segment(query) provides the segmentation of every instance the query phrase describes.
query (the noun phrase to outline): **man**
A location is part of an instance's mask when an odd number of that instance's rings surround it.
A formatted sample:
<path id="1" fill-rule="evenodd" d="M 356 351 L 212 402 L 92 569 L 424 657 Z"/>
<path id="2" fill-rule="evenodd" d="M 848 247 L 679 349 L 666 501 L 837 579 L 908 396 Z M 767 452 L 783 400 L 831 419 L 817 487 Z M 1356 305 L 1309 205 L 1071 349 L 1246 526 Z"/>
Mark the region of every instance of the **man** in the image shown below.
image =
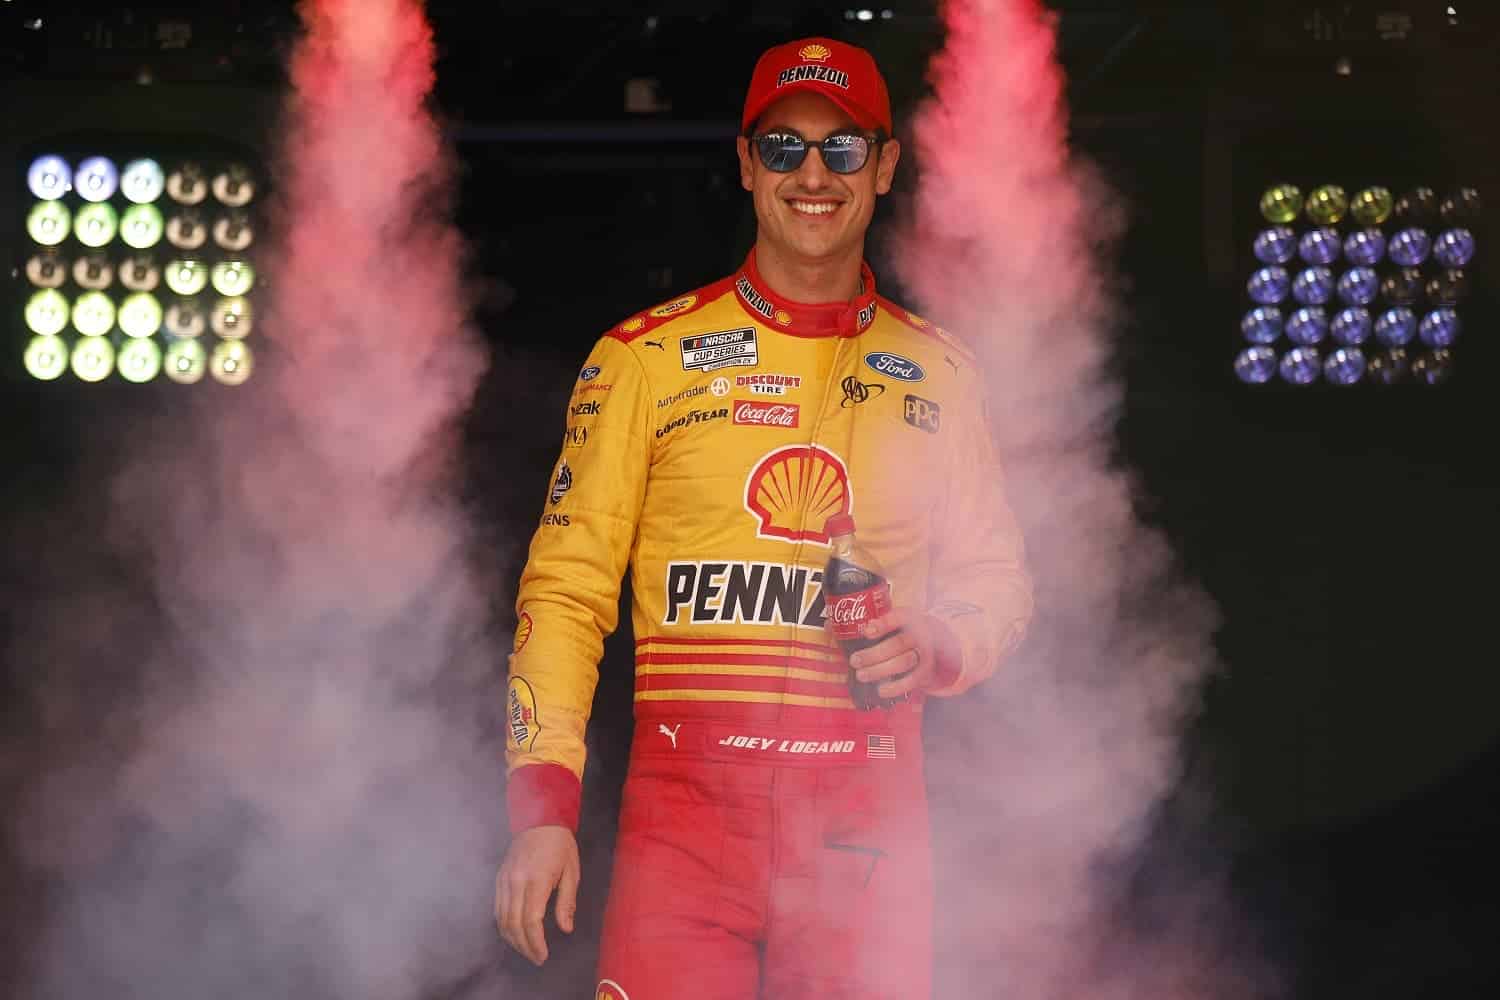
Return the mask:
<path id="1" fill-rule="evenodd" d="M 1002 496 L 973 358 L 945 333 L 879 296 L 862 251 L 877 196 L 888 193 L 899 157 L 885 83 L 868 52 L 821 37 L 769 49 L 754 68 L 737 145 L 742 184 L 752 195 L 759 226 L 755 246 L 739 273 L 630 318 L 601 338 L 578 377 L 559 460 L 521 582 L 508 703 L 508 798 L 514 838 L 497 878 L 496 917 L 505 939 L 537 964 L 548 957 L 542 919 L 554 889 L 558 926 L 571 933 L 580 874 L 576 840 L 586 725 L 604 637 L 614 628 L 620 578 L 632 570 L 636 725 L 600 958 L 598 998 L 924 998 L 929 996 L 931 899 L 920 729 L 922 700 L 961 692 L 986 677 L 1019 640 L 1032 609 L 1019 536 Z M 832 514 L 853 514 L 860 543 L 877 555 L 892 583 L 895 610 L 866 626 L 867 637 L 886 637 L 848 662 L 893 705 L 862 712 L 853 707 L 844 657 L 825 629 L 820 576 L 829 552 L 825 523 Z"/>

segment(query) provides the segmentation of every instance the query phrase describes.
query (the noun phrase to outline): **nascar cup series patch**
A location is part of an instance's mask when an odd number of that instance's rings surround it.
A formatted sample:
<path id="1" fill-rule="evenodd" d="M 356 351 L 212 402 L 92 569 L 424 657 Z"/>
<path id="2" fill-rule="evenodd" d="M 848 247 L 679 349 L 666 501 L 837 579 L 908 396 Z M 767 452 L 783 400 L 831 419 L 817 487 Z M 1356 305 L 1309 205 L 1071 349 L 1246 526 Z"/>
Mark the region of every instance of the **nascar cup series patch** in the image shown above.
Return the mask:
<path id="1" fill-rule="evenodd" d="M 530 752 L 541 729 L 537 719 L 535 697 L 529 683 L 520 677 L 512 677 L 508 687 L 508 722 L 509 734 L 512 745 L 518 752 Z"/>
<path id="2" fill-rule="evenodd" d="M 758 348 L 755 329 L 751 326 L 737 329 L 689 336 L 680 339 L 681 361 L 684 370 L 708 372 L 731 366 L 753 366 L 758 364 Z"/>

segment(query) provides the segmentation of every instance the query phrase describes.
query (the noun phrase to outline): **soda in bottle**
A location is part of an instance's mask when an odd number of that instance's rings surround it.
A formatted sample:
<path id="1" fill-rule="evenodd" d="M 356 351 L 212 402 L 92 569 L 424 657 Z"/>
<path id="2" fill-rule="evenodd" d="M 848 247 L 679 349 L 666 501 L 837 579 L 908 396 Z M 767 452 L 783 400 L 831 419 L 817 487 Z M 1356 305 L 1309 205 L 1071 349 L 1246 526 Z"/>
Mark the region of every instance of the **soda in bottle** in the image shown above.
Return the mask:
<path id="1" fill-rule="evenodd" d="M 867 622 L 885 615 L 892 607 L 889 584 L 878 563 L 868 551 L 859 546 L 855 538 L 855 523 L 851 515 L 837 514 L 826 520 L 825 531 L 830 537 L 831 549 L 822 580 L 827 625 L 847 657 L 882 640 L 888 636 L 865 637 L 861 631 Z M 851 666 L 848 677 L 851 698 L 860 711 L 891 706 L 897 702 L 879 697 L 877 683 L 859 682 Z"/>

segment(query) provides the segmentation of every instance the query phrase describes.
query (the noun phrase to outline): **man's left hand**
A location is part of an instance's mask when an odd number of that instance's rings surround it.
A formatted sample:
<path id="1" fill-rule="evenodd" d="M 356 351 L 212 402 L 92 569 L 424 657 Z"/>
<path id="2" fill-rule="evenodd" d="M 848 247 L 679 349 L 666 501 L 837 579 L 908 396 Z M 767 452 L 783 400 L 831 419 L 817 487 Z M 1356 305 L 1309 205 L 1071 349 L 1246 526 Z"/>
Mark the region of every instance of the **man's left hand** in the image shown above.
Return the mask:
<path id="1" fill-rule="evenodd" d="M 912 693 L 946 687 L 956 679 L 958 668 L 954 657 L 957 647 L 956 639 L 946 624 L 930 615 L 899 608 L 866 623 L 862 633 L 867 637 L 888 636 L 881 641 L 852 655 L 848 661 L 861 682 L 879 682 L 878 693 L 883 699 L 899 699 Z"/>

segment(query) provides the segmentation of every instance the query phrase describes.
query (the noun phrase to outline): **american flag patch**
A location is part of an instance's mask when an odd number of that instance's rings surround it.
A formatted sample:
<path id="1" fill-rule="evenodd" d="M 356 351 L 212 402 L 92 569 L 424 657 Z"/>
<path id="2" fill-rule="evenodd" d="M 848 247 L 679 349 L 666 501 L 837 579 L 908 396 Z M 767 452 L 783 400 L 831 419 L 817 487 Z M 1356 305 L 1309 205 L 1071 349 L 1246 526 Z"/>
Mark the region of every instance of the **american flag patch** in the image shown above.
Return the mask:
<path id="1" fill-rule="evenodd" d="M 888 758 L 893 759 L 895 755 L 895 741 L 894 736 L 886 735 L 867 734 L 867 757 L 874 758 Z"/>

